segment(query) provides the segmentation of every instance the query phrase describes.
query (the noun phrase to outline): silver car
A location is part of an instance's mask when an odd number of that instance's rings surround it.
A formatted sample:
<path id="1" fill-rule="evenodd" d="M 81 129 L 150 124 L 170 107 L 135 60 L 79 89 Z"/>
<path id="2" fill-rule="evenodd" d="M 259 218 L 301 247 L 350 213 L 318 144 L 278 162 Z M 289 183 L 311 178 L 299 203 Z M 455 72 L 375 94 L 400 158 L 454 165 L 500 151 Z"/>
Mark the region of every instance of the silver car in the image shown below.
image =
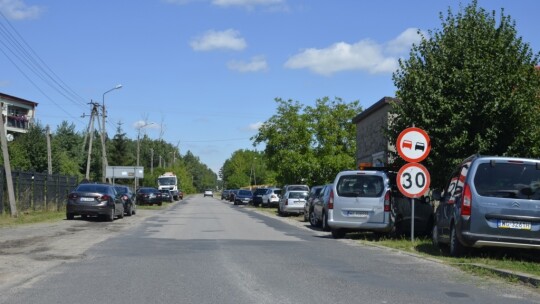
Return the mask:
<path id="1" fill-rule="evenodd" d="M 287 215 L 292 213 L 297 214 L 302 214 L 304 211 L 304 206 L 306 202 L 308 195 L 308 191 L 296 190 L 292 190 L 294 191 L 289 191 L 285 193 L 279 202 L 278 209 L 278 214 L 283 215 Z"/>
<path id="2" fill-rule="evenodd" d="M 391 191 L 387 174 L 383 171 L 353 170 L 355 171 L 343 171 L 337 174 L 332 187 L 328 204 L 328 225 L 334 238 L 342 238 L 347 232 L 356 231 L 390 232 L 393 228 L 394 224 L 391 214 Z"/>
<path id="3" fill-rule="evenodd" d="M 464 253 L 468 247 L 500 247 L 533 248 L 540 249 L 540 160 L 521 158 L 478 156 L 474 155 L 464 160 L 451 174 L 444 193 L 434 189 L 433 198 L 440 201 L 435 214 L 436 222 L 433 228 L 432 237 L 434 245 L 448 245 L 449 251 L 452 256 L 458 256 Z"/>

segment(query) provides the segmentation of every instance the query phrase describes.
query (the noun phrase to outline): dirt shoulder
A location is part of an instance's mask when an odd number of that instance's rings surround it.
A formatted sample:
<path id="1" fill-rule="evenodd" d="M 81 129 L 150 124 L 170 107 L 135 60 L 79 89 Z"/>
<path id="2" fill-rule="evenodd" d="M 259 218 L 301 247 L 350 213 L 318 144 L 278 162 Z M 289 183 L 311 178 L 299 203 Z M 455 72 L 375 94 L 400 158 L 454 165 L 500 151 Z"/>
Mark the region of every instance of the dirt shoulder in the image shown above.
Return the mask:
<path id="1" fill-rule="evenodd" d="M 26 225 L 7 228 L 0 228 L 0 293 L 10 288 L 35 280 L 48 270 L 60 264 L 76 261 L 85 258 L 85 253 L 90 247 L 140 223 L 146 218 L 155 214 L 156 210 L 143 210 L 139 209 L 134 216 L 117 219 L 113 222 L 105 222 L 95 219 L 84 220 L 77 218 L 71 221 L 63 220 L 57 222 Z"/>

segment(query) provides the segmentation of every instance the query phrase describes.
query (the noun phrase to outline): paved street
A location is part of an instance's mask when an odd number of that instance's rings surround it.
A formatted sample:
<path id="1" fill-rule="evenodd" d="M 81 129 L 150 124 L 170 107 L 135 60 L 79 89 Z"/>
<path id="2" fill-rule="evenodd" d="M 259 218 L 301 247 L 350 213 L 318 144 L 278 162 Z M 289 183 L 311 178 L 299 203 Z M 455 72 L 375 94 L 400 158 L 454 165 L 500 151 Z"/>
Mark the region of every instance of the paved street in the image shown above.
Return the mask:
<path id="1" fill-rule="evenodd" d="M 197 195 L 146 218 L 87 250 L 82 258 L 52 268 L 35 279 L 14 287 L 0 295 L 0 303 L 408 303 L 540 303 L 540 295 L 523 288 L 472 277 L 448 266 L 383 249 L 356 245 L 346 240 L 334 240 L 325 233 L 308 229 L 302 224 L 291 225 L 287 218 L 276 218 L 258 213 L 244 206 L 234 206 L 230 203 Z"/>

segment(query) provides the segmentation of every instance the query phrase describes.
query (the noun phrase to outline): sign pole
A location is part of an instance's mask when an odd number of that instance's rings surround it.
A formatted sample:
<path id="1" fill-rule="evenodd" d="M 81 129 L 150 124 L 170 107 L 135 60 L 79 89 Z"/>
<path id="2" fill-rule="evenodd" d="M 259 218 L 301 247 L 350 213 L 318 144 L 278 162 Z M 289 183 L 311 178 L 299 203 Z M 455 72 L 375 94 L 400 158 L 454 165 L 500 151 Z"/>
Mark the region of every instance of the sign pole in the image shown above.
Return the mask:
<path id="1" fill-rule="evenodd" d="M 414 242 L 414 238 L 415 218 L 415 199 L 413 198 L 411 198 L 411 242 Z"/>

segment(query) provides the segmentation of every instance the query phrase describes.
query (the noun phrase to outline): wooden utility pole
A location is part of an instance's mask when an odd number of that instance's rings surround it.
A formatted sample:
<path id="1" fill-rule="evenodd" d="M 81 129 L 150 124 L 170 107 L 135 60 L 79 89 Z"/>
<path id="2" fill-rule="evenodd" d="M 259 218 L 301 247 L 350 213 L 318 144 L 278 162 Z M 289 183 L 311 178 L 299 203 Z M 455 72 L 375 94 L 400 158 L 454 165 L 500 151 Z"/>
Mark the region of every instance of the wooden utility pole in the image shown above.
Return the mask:
<path id="1" fill-rule="evenodd" d="M 46 127 L 46 134 L 47 148 L 47 152 L 48 170 L 48 174 L 51 175 L 52 175 L 52 160 L 51 141 L 51 137 L 50 128 L 48 124 Z"/>
<path id="2" fill-rule="evenodd" d="M 92 145 L 94 133 L 94 120 L 97 114 L 97 110 L 98 104 L 96 103 L 91 102 L 92 106 L 93 106 L 92 109 L 90 117 L 89 128 L 88 126 L 89 137 L 88 152 L 87 161 L 86 174 L 85 176 L 86 180 L 90 180 L 89 174 L 90 172 L 91 157 L 92 149 Z"/>
<path id="3" fill-rule="evenodd" d="M 4 116 L 2 113 L 0 116 L 0 142 L 2 147 L 3 155 L 4 165 L 6 176 L 7 189 L 8 193 L 8 197 L 10 205 L 11 217 L 17 217 L 17 212 L 12 176 L 9 154 L 7 143 L 7 135 L 4 124 Z M 0 110 L 4 109 L 4 103 L 0 103 Z"/>

